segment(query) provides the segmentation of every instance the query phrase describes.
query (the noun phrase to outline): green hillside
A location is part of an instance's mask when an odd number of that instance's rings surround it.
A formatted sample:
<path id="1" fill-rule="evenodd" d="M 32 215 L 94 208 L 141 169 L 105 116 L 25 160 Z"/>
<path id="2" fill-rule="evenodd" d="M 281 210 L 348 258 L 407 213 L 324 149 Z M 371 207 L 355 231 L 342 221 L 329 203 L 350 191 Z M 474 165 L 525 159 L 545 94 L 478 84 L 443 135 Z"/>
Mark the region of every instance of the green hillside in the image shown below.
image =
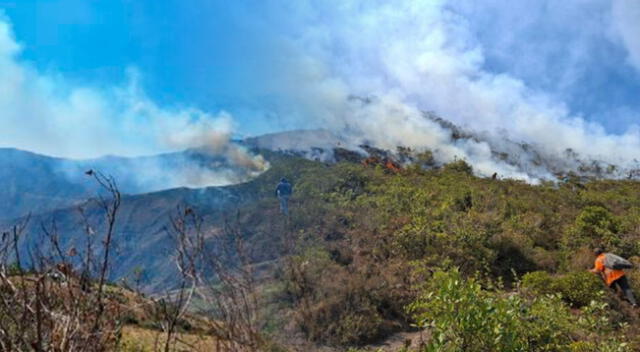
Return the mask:
<path id="1" fill-rule="evenodd" d="M 638 313 L 606 288 L 598 277 L 586 271 L 593 265 L 592 247 L 601 246 L 640 264 L 640 189 L 638 182 L 568 179 L 564 182 L 532 185 L 517 181 L 474 177 L 470 166 L 461 160 L 437 169 L 425 169 L 418 163 L 400 171 L 376 159 L 328 164 L 284 154 L 264 152 L 272 168 L 250 182 L 234 186 L 196 190 L 182 189 L 123 198 L 112 265 L 118 275 L 139 271 L 146 272 L 142 285 L 159 287 L 160 298 L 166 288 L 188 288 L 193 282 L 199 287 L 188 311 L 212 318 L 199 330 L 203 336 L 218 336 L 238 350 L 284 350 L 355 351 L 359 350 L 422 351 L 632 351 L 640 349 Z M 172 225 L 182 226 L 191 218 L 201 222 L 203 248 L 184 278 L 172 267 L 192 253 L 175 246 L 180 233 Z M 280 214 L 273 190 L 280 177 L 287 177 L 294 184 L 290 218 Z M 61 234 L 83 234 L 68 210 L 57 213 Z M 165 331 L 167 316 L 144 324 L 156 332 Z M 627 272 L 636 293 L 640 293 L 640 275 L 635 269 Z M 151 346 L 129 341 L 128 350 L 156 350 Z M 175 300 L 178 290 L 166 297 L 168 306 L 184 304 Z M 192 236 L 197 227 L 183 226 L 185 236 Z M 100 211 L 94 208 L 88 221 L 100 219 Z M 63 247 L 74 244 L 62 239 Z"/>
<path id="2" fill-rule="evenodd" d="M 380 166 L 365 166 L 353 163 L 321 164 L 289 159 L 275 165 L 271 173 L 291 177 L 295 188 L 290 221 L 277 213 L 277 200 L 268 198 L 242 208 L 241 226 L 253 235 L 259 250 L 282 254 L 269 283 L 267 302 L 271 302 L 266 329 L 277 336 L 291 329 L 302 333 L 306 339 L 323 345 L 356 346 L 383 340 L 396 332 L 427 327 L 434 338 L 425 350 L 444 351 L 519 351 L 523 350 L 574 351 L 636 350 L 637 313 L 606 289 L 594 275 L 585 271 L 593 265 L 591 250 L 596 245 L 638 262 L 640 251 L 640 188 L 636 181 L 569 181 L 559 184 L 531 185 L 516 181 L 476 178 L 462 160 L 439 169 L 424 171 L 418 165 L 397 173 Z M 631 283 L 640 294 L 640 275 L 634 270 L 629 272 Z"/>

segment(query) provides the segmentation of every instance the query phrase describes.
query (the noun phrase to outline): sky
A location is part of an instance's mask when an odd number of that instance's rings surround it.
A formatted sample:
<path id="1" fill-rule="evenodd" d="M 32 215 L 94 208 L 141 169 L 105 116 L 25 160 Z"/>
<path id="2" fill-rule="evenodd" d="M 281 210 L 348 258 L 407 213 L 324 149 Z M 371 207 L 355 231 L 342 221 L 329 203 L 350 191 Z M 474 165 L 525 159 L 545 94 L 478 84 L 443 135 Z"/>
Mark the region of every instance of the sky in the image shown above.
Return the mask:
<path id="1" fill-rule="evenodd" d="M 467 129 L 543 146 L 544 151 L 557 154 L 569 148 L 589 156 L 606 158 L 615 153 L 618 162 L 631 162 L 640 151 L 640 1 L 634 0 L 501 1 L 497 0 L 400 0 L 392 2 L 373 0 L 188 1 L 112 0 L 0 0 L 0 147 L 16 147 L 52 155 L 83 158 L 107 154 L 140 155 L 193 146 L 208 132 L 230 136 L 245 136 L 302 128 L 328 128 L 388 148 L 403 144 L 440 150 L 444 161 L 459 155 L 477 162 L 478 167 L 493 170 L 497 165 L 483 165 L 490 152 L 482 145 L 454 145 L 438 127 L 420 119 L 420 111 L 431 111 Z M 357 105 L 352 97 L 367 97 L 374 103 Z"/>

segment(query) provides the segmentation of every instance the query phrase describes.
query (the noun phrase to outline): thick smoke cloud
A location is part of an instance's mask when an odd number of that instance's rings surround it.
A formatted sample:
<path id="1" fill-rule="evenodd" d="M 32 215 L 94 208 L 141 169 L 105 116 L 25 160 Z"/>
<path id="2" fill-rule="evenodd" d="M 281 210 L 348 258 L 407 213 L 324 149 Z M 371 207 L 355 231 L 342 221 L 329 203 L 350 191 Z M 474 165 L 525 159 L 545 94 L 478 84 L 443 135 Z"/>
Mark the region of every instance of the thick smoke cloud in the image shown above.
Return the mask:
<path id="1" fill-rule="evenodd" d="M 584 80 L 600 66 L 604 77 L 622 67 L 639 69 L 637 2 L 629 0 L 507 2 L 496 0 L 400 0 L 392 2 L 364 0 L 286 1 L 246 2 L 246 21 L 270 51 L 263 56 L 265 72 L 246 84 L 254 91 L 258 88 L 274 101 L 256 102 L 252 109 L 264 111 L 265 116 L 278 116 L 280 126 L 328 128 L 345 147 L 368 144 L 393 150 L 398 145 L 433 151 L 437 162 L 444 163 L 461 157 L 472 163 L 478 175 L 498 174 L 531 182 L 553 178 L 553 173 L 574 171 L 595 159 L 627 168 L 635 167 L 640 150 L 640 128 L 630 123 L 619 133 L 612 134 L 601 125 L 603 118 L 573 108 L 572 100 L 598 101 L 605 92 L 597 80 Z M 11 35 L 7 21 L 0 21 L 0 70 L 5 78 L 0 85 L 0 107 L 7 112 L 0 118 L 12 135 L 0 138 L 1 144 L 60 155 L 82 157 L 111 153 L 124 155 L 152 153 L 202 144 L 236 164 L 245 165 L 252 171 L 265 169 L 265 161 L 227 143 L 235 126 L 227 114 L 210 114 L 195 108 L 170 109 L 158 106 L 141 91 L 134 73 L 126 87 L 103 90 L 68 85 L 61 77 L 40 73 L 15 59 L 21 49 Z M 450 128 L 424 115 L 429 110 L 474 134 L 472 138 L 456 138 Z M 623 106 L 606 113 L 634 122 L 639 114 L 633 107 Z M 296 148 L 303 148 L 301 141 L 295 141 Z"/>
<path id="2" fill-rule="evenodd" d="M 614 29 L 618 34 L 628 52 L 628 58 L 630 63 L 635 66 L 638 71 L 640 71 L 640 2 L 633 0 L 614 0 L 612 4 L 613 23 Z"/>
<path id="3" fill-rule="evenodd" d="M 165 108 L 159 106 L 145 95 L 140 88 L 138 73 L 130 69 L 128 83 L 122 87 L 100 88 L 71 85 L 60 75 L 41 73 L 18 59 L 21 48 L 13 37 L 10 23 L 0 16 L 0 113 L 0 147 L 13 147 L 55 156 L 86 159 L 107 155 L 132 156 L 154 154 L 195 147 L 204 147 L 203 152 L 226 159 L 224 167 L 235 170 L 215 168 L 210 165 L 194 165 L 185 160 L 180 169 L 168 169 L 161 158 L 148 158 L 145 163 L 128 165 L 127 175 L 134 177 L 143 189 L 158 189 L 181 186 L 197 187 L 239 182 L 265 170 L 268 166 L 262 157 L 253 155 L 229 141 L 234 128 L 232 116 L 224 112 L 214 115 L 195 108 Z M 172 177 L 158 177 L 162 173 Z M 157 180 L 165 180 L 164 184 L 158 184 Z"/>
<path id="4" fill-rule="evenodd" d="M 360 141 L 391 149 L 398 145 L 435 150 L 441 163 L 457 158 L 468 159 L 482 176 L 497 172 L 505 176 L 532 181 L 550 177 L 552 171 L 570 171 L 579 165 L 571 161 L 561 161 L 567 154 L 578 155 L 584 160 L 601 160 L 629 167 L 640 152 L 640 132 L 633 126 L 623 133 L 611 135 L 599 124 L 571 111 L 559 97 L 528 85 L 525 81 L 512 74 L 488 69 L 485 50 L 467 16 L 476 2 L 432 1 L 410 0 L 389 2 L 352 0 L 348 1 L 297 1 L 281 12 L 299 14 L 289 25 L 293 28 L 301 28 L 302 33 L 292 36 L 285 34 L 292 28 L 285 28 L 283 38 L 297 55 L 296 59 L 290 59 L 290 75 L 313 82 L 290 93 L 297 101 L 301 101 L 299 115 L 306 115 L 341 134 L 349 133 L 355 143 Z M 511 148 L 505 137 L 512 141 L 532 145 L 544 159 L 561 162 L 552 169 L 534 170 L 535 164 L 515 166 L 496 157 L 492 151 L 523 152 Z M 450 131 L 424 118 L 423 111 L 433 111 L 463 128 L 485 136 L 482 140 L 475 139 L 453 140 Z M 607 7 L 602 23 L 617 20 Z M 363 105 L 349 98 L 354 96 L 373 97 Z M 606 37 L 610 26 L 604 26 L 599 36 Z M 534 160 L 533 156 L 517 156 L 521 160 Z M 545 2 L 549 12 L 553 11 L 552 2 Z"/>

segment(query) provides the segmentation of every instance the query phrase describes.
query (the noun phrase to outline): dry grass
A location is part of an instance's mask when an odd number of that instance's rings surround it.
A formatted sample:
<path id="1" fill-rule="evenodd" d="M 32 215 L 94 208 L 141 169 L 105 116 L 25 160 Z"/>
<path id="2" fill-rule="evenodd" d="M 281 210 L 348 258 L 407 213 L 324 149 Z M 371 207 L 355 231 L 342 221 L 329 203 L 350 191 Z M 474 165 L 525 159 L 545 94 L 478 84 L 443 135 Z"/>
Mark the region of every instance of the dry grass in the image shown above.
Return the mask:
<path id="1" fill-rule="evenodd" d="M 124 352 L 152 352 L 164 350 L 164 333 L 158 330 L 153 330 L 130 325 L 123 328 L 121 346 L 120 350 Z M 221 351 L 217 347 L 217 341 L 214 337 L 202 334 L 181 333 L 177 333 L 176 341 L 169 351 L 175 352 L 190 351 L 212 352 Z"/>

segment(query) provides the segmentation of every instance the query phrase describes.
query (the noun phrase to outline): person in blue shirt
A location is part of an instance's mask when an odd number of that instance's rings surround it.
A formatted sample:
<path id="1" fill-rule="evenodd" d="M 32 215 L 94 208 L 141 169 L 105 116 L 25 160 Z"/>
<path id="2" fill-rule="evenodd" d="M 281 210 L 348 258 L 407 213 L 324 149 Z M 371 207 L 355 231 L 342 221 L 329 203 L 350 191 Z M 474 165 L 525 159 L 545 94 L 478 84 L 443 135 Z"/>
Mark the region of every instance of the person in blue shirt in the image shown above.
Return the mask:
<path id="1" fill-rule="evenodd" d="M 292 193 L 292 185 L 283 177 L 280 181 L 276 188 L 276 195 L 280 202 L 280 211 L 284 214 L 288 216 L 289 215 L 288 208 L 288 200 Z"/>

